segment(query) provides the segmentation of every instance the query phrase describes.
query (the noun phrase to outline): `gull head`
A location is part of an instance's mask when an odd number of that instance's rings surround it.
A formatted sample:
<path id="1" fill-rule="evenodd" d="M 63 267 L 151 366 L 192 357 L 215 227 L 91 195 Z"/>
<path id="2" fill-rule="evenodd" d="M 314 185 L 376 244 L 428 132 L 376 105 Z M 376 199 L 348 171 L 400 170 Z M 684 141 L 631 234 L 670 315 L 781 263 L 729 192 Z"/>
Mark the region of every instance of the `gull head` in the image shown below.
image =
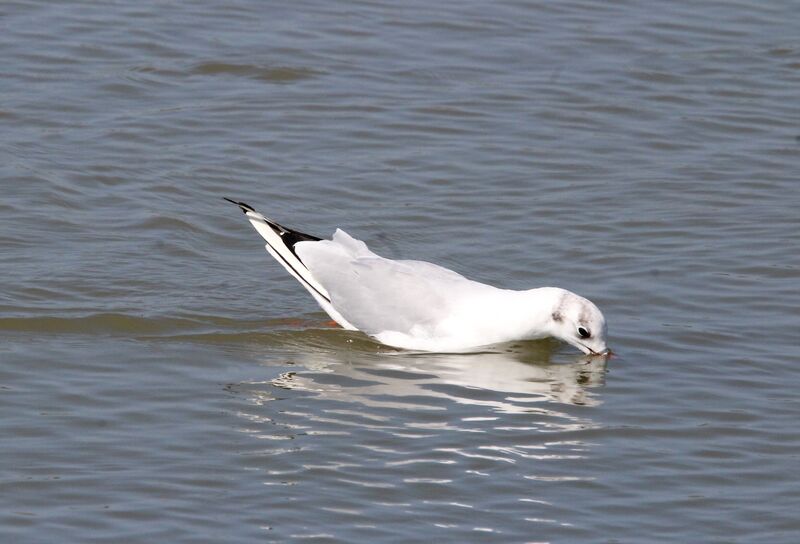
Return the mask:
<path id="1" fill-rule="evenodd" d="M 606 355 L 610 353 L 606 343 L 607 328 L 604 316 L 594 303 L 569 291 L 563 290 L 555 303 L 550 317 L 553 336 L 574 346 L 587 355 Z"/>

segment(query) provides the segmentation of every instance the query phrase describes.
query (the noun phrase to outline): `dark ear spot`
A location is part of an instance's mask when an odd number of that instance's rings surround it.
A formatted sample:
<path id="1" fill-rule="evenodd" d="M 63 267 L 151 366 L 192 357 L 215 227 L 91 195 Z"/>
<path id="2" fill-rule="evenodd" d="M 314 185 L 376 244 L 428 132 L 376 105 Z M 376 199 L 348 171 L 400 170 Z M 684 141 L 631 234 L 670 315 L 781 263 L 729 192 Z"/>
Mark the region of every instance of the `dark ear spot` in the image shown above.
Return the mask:
<path id="1" fill-rule="evenodd" d="M 556 311 L 551 314 L 552 319 L 556 322 L 561 322 L 563 321 L 563 317 L 561 313 L 557 311 Z"/>

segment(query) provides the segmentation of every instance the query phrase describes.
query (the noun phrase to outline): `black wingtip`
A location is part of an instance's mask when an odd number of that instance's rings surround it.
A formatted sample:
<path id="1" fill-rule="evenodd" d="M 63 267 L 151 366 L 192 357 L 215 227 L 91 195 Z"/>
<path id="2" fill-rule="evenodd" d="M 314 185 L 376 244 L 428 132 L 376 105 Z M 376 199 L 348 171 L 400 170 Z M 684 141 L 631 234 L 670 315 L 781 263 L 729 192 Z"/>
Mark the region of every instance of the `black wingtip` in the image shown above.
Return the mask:
<path id="1" fill-rule="evenodd" d="M 225 197 L 223 197 L 223 199 L 236 205 L 239 206 L 243 213 L 251 212 L 255 212 L 255 209 L 247 204 L 242 202 L 236 201 L 232 199 Z"/>

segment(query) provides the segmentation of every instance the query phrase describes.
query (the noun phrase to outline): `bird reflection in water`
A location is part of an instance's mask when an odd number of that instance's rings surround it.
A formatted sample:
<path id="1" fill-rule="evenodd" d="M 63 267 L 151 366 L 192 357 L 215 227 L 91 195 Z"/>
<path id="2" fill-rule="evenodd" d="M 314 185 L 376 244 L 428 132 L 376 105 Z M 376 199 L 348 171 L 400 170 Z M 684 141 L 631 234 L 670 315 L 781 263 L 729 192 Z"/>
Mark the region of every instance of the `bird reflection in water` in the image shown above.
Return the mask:
<path id="1" fill-rule="evenodd" d="M 553 413 L 554 403 L 569 405 L 594 406 L 601 402 L 593 390 L 604 385 L 608 356 L 571 357 L 559 352 L 559 344 L 553 341 L 524 342 L 498 346 L 478 353 L 439 354 L 399 351 L 356 337 L 345 340 L 348 346 L 338 346 L 341 338 L 331 343 L 313 342 L 309 350 L 292 350 L 292 369 L 267 382 L 242 383 L 237 389 L 246 389 L 262 401 L 271 400 L 275 388 L 311 393 L 330 400 L 337 400 L 369 406 L 426 408 L 424 399 L 446 399 L 462 404 L 485 405 L 496 411 L 512 413 L 525 412 L 549 413 L 563 418 L 565 414 Z M 274 353 L 269 360 L 269 366 L 283 366 L 274 360 Z M 432 409 L 441 409 L 437 403 Z"/>

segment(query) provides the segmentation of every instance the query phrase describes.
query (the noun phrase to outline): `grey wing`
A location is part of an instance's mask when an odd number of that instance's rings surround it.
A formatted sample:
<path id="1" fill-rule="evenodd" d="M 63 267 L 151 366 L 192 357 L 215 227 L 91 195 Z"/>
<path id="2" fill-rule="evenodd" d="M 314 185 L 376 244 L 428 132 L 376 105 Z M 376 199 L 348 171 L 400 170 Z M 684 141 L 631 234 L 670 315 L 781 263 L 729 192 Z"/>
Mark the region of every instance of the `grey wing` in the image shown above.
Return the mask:
<path id="1" fill-rule="evenodd" d="M 330 295 L 332 305 L 349 322 L 363 332 L 374 335 L 386 331 L 409 332 L 413 327 L 433 330 L 437 324 L 449 316 L 461 295 L 471 291 L 481 285 L 454 272 L 431 263 L 416 261 L 398 261 L 382 258 L 372 253 L 357 255 L 344 251 L 335 242 L 324 242 L 301 243 L 296 246 L 302 260 L 317 281 L 323 285 Z"/>

